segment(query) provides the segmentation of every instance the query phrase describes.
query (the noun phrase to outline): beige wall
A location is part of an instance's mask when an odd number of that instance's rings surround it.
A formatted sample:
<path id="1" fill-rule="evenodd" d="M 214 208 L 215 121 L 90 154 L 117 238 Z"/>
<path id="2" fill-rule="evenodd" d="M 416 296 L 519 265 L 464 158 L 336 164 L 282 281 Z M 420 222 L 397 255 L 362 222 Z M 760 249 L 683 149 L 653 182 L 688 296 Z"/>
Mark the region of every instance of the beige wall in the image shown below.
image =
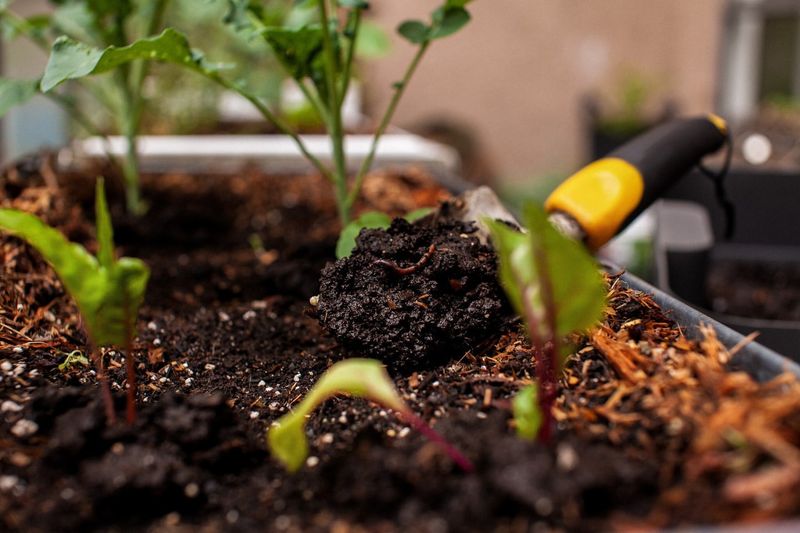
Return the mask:
<path id="1" fill-rule="evenodd" d="M 600 89 L 610 93 L 625 70 L 634 69 L 654 81 L 661 93 L 674 99 L 684 113 L 708 111 L 714 105 L 724 0 L 476 0 L 470 6 L 474 21 L 456 36 L 434 43 L 399 108 L 395 123 L 409 128 L 431 116 L 449 116 L 476 128 L 499 174 L 509 179 L 521 179 L 540 174 L 572 170 L 584 160 L 586 145 L 582 132 L 581 99 L 589 92 Z M 391 94 L 389 85 L 398 78 L 414 50 L 398 38 L 392 55 L 364 67 L 369 89 L 368 105 L 373 115 L 384 106 Z M 393 28 L 405 18 L 426 16 L 441 0 L 397 0 L 373 3 L 373 14 L 384 27 Z"/>

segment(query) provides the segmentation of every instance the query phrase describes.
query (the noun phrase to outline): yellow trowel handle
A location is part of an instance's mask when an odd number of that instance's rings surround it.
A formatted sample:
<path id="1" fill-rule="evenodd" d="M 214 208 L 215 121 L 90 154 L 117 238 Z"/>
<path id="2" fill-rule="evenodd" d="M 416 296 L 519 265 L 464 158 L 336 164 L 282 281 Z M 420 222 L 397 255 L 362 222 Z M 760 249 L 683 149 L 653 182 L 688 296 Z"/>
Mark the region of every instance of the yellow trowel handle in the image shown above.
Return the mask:
<path id="1" fill-rule="evenodd" d="M 640 213 L 663 195 L 668 188 L 700 162 L 704 156 L 716 152 L 725 144 L 728 134 L 727 122 L 714 114 L 703 117 L 675 120 L 655 128 L 633 139 L 604 158 L 590 164 L 571 176 L 552 193 L 544 205 L 549 213 L 562 213 L 575 221 L 585 235 L 586 244 L 595 251 L 620 231 Z"/>

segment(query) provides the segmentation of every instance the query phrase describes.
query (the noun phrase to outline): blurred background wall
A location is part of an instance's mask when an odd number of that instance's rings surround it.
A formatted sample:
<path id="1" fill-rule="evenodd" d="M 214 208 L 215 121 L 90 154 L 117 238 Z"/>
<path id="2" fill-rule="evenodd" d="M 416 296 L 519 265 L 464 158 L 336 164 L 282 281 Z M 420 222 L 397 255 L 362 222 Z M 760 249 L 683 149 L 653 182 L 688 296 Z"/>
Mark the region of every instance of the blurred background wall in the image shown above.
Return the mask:
<path id="1" fill-rule="evenodd" d="M 499 175 L 509 179 L 524 179 L 536 175 L 569 171 L 586 159 L 588 150 L 586 133 L 586 98 L 594 94 L 602 113 L 610 116 L 620 111 L 628 84 L 639 83 L 645 85 L 644 112 L 655 117 L 670 103 L 682 113 L 700 113 L 715 109 L 724 23 L 725 0 L 605 0 L 588 2 L 584 0 L 477 0 L 470 5 L 474 20 L 459 35 L 433 44 L 398 112 L 398 124 L 412 129 L 424 126 L 433 119 L 445 119 L 471 128 L 486 148 L 486 153 Z M 395 52 L 387 59 L 366 65 L 369 110 L 382 109 L 390 95 L 389 85 L 399 77 L 413 50 L 395 37 Z M 374 16 L 385 26 L 394 27 L 411 13 L 428 13 L 437 2 L 432 0 L 405 0 L 401 2 L 374 2 Z"/>

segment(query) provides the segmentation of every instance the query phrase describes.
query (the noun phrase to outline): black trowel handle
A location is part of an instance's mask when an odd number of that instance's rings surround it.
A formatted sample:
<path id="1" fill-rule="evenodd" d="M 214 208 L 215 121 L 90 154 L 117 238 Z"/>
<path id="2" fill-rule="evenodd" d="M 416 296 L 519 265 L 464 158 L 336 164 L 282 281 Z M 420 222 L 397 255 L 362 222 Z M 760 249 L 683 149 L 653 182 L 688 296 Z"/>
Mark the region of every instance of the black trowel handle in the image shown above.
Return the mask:
<path id="1" fill-rule="evenodd" d="M 547 200 L 546 207 L 549 212 L 561 212 L 575 220 L 586 235 L 587 244 L 593 249 L 599 248 L 626 226 L 629 222 L 663 195 L 668 188 L 700 162 L 706 156 L 719 150 L 726 143 L 728 132 L 727 123 L 715 114 L 704 117 L 674 120 L 642 134 L 605 157 L 583 168 L 560 185 Z"/>

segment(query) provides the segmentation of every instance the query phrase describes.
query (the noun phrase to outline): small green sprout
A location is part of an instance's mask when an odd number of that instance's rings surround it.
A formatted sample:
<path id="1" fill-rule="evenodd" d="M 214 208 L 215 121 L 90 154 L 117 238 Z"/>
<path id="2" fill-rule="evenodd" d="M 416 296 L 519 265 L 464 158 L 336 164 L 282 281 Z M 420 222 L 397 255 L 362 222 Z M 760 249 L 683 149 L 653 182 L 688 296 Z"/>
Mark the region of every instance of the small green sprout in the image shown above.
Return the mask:
<path id="1" fill-rule="evenodd" d="M 362 229 L 387 229 L 391 224 L 392 219 L 384 213 L 376 211 L 369 211 L 363 213 L 357 218 L 346 225 L 340 234 L 336 248 L 336 258 L 339 259 L 349 256 L 356 247 L 356 239 Z M 432 208 L 421 208 L 410 212 L 403 217 L 407 221 L 412 223 L 426 216 L 432 212 Z"/>
<path id="2" fill-rule="evenodd" d="M 131 424 L 136 418 L 136 378 L 132 342 L 139 308 L 143 300 L 149 276 L 149 269 L 141 260 L 133 258 L 114 258 L 113 230 L 105 196 L 103 179 L 97 179 L 95 209 L 98 248 L 97 257 L 92 256 L 85 248 L 69 241 L 59 232 L 34 215 L 14 209 L 0 209 L 0 228 L 23 239 L 40 253 L 53 268 L 67 291 L 76 302 L 90 340 L 90 350 L 93 354 L 103 390 L 109 422 L 116 420 L 113 405 L 98 346 L 122 346 L 126 352 L 128 391 L 126 418 Z"/>
<path id="3" fill-rule="evenodd" d="M 365 398 L 394 411 L 416 429 L 441 446 L 451 459 L 465 471 L 473 471 L 473 466 L 466 458 L 416 415 L 401 399 L 383 365 L 377 360 L 353 358 L 335 364 L 324 374 L 293 412 L 281 417 L 267 433 L 268 446 L 275 457 L 290 471 L 296 471 L 302 466 L 308 455 L 309 447 L 305 432 L 306 420 L 313 410 L 330 397 L 344 393 L 357 397 Z"/>
<path id="4" fill-rule="evenodd" d="M 523 224 L 527 227 L 528 233 L 518 232 L 502 222 L 487 220 L 493 243 L 499 258 L 499 276 L 509 300 L 525 322 L 535 358 L 538 387 L 536 394 L 527 391 L 520 401 L 537 399 L 542 421 L 537 433 L 542 442 L 549 442 L 552 434 L 553 422 L 552 408 L 556 398 L 558 382 L 557 375 L 561 358 L 564 353 L 562 339 L 570 334 L 591 328 L 601 319 L 606 303 L 606 286 L 596 262 L 582 245 L 562 235 L 550 224 L 544 211 L 533 203 L 523 207 Z M 517 425 L 530 428 L 529 421 L 518 420 Z M 519 408 L 515 411 L 530 413 Z"/>
<path id="5" fill-rule="evenodd" d="M 529 385 L 520 390 L 514 398 L 512 404 L 514 419 L 516 426 L 517 434 L 522 438 L 528 440 L 535 440 L 539 433 L 542 423 L 542 414 L 538 406 L 538 390 L 536 385 Z"/>
<path id="6" fill-rule="evenodd" d="M 65 360 L 57 366 L 60 372 L 65 372 L 69 370 L 74 366 L 79 365 L 85 366 L 89 366 L 89 361 L 83 354 L 80 350 L 75 350 L 65 355 Z"/>

